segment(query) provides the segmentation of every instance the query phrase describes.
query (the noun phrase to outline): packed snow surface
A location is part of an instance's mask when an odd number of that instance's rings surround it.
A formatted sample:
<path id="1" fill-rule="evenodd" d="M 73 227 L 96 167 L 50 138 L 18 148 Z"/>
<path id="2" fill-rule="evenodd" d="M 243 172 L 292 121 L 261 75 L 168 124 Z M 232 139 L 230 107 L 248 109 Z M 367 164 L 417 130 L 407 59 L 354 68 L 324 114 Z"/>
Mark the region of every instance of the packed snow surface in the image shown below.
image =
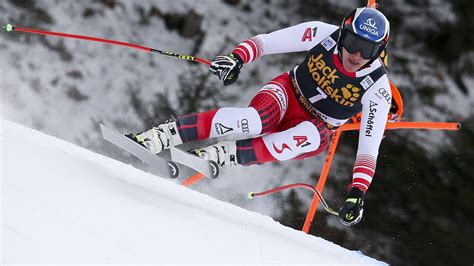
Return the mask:
<path id="1" fill-rule="evenodd" d="M 151 263 L 155 264 L 172 263 L 204 264 L 213 263 L 264 264 L 268 263 L 301 264 L 337 263 L 366 265 L 384 264 L 355 251 L 350 251 L 325 240 L 283 226 L 270 218 L 212 198 L 206 195 L 181 186 L 171 181 L 144 172 L 124 163 L 97 154 L 56 138 L 5 120 L 1 120 L 1 178 L 2 183 L 1 249 L 1 265 L 13 263 L 42 263 L 47 264 L 60 263 Z"/>

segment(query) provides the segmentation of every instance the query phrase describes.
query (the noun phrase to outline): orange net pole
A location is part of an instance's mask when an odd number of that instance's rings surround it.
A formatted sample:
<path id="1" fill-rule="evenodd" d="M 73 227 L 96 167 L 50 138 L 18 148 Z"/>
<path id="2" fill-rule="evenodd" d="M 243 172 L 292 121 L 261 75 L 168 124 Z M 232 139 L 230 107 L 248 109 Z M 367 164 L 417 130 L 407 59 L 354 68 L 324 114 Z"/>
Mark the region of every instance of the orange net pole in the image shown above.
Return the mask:
<path id="1" fill-rule="evenodd" d="M 368 0 L 367 7 L 372 8 L 376 8 L 378 7 L 378 3 L 377 5 L 376 0 Z"/>
<path id="2" fill-rule="evenodd" d="M 328 153 L 319 179 L 317 185 L 316 189 L 322 194 L 323 189 L 325 185 L 336 149 L 342 130 L 336 130 L 331 140 L 330 145 L 328 149 Z M 312 202 L 302 229 L 305 233 L 309 233 L 310 228 L 314 220 L 315 213 L 317 208 L 319 204 L 319 197 L 316 195 L 314 195 Z M 368 0 L 367 7 L 372 7 L 377 8 L 376 0 Z M 359 124 L 354 124 L 357 125 Z M 359 127 L 355 128 L 356 129 Z"/>
<path id="3" fill-rule="evenodd" d="M 340 136 L 342 131 L 359 130 L 360 126 L 360 123 L 354 123 L 352 124 L 346 124 L 337 129 L 335 132 L 328 150 L 328 154 L 317 185 L 317 190 L 322 193 L 329 171 Z M 461 126 L 459 123 L 430 122 L 388 122 L 386 126 L 386 130 L 399 129 L 424 129 L 447 130 L 459 130 Z M 319 203 L 319 199 L 315 194 L 309 210 L 302 230 L 308 234 L 311 225 L 313 221 L 316 210 Z M 377 8 L 378 6 L 375 0 L 368 0 L 367 7 L 372 8 Z M 392 82 L 390 85 L 396 88 Z"/>
<path id="4" fill-rule="evenodd" d="M 340 130 L 336 130 L 331 140 L 331 141 L 325 163 L 322 170 L 316 189 L 322 194 L 330 168 L 336 149 L 339 139 L 341 132 Z M 319 204 L 319 198 L 316 194 L 313 198 L 310 208 L 303 227 L 303 231 L 308 234 L 312 223 L 314 221 L 314 217 L 317 208 Z"/>
<path id="5" fill-rule="evenodd" d="M 450 130 L 459 130 L 461 127 L 460 123 L 452 122 L 388 122 L 386 126 L 386 130 L 401 129 L 421 129 Z M 345 124 L 337 130 L 343 131 L 359 130 L 360 125 L 359 123 L 355 123 L 351 124 Z"/>
<path id="6" fill-rule="evenodd" d="M 332 162 L 336 149 L 340 136 L 341 132 L 346 131 L 355 130 L 359 130 L 361 124 L 357 123 L 351 124 L 346 124 L 338 128 L 335 132 L 333 136 L 328 150 L 328 154 L 325 162 L 319 179 L 317 185 L 316 189 L 322 194 Z M 459 130 L 461 126 L 459 123 L 441 122 L 388 122 L 386 128 L 387 130 L 398 129 L 424 129 L 447 130 Z M 319 204 L 319 198 L 315 195 L 313 199 L 304 224 L 302 231 L 309 233 L 310 228 L 314 220 L 315 213 L 317 208 Z"/>

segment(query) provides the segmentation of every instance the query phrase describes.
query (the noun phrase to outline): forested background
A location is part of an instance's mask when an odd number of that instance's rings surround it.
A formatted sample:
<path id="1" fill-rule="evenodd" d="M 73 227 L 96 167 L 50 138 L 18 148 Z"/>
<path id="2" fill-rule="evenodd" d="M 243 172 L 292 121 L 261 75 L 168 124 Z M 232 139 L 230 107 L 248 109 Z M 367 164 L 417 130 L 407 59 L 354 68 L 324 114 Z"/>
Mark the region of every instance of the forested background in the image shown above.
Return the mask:
<path id="1" fill-rule="evenodd" d="M 420 265 L 471 265 L 474 261 L 473 227 L 474 133 L 474 76 L 474 17 L 470 15 L 474 2 L 467 0 L 401 0 L 387 1 L 379 0 L 379 8 L 391 21 L 391 37 L 388 51 L 390 78 L 397 84 L 405 103 L 405 121 L 456 121 L 462 123 L 462 130 L 455 132 L 401 130 L 387 132 L 381 147 L 374 180 L 366 196 L 365 217 L 359 225 L 347 229 L 334 218 L 319 211 L 310 233 L 395 265 L 410 263 Z M 125 133 L 141 131 L 175 116 L 222 106 L 246 106 L 259 87 L 277 75 L 289 70 L 304 59 L 304 53 L 267 56 L 243 68 L 239 81 L 234 85 L 225 88 L 204 66 L 129 49 L 101 44 L 14 32 L 0 34 L 1 89 L 1 117 L 17 122 L 147 170 L 146 166 L 100 140 L 98 126 L 99 120 Z M 271 0 L 260 1 L 228 0 L 149 1 L 90 0 L 78 1 L 42 0 L 7 0 L 0 2 L 0 24 L 12 23 L 17 26 L 86 35 L 140 44 L 154 48 L 211 59 L 220 54 L 229 53 L 238 42 L 260 33 L 269 32 L 310 20 L 319 20 L 336 24 L 353 8 L 366 5 L 366 1 L 348 0 L 313 0 L 309 1 Z M 270 216 L 282 223 L 300 230 L 312 197 L 307 191 L 293 190 L 249 202 L 245 198 L 246 192 L 263 190 L 284 184 L 297 182 L 316 183 L 325 157 L 323 153 L 320 157 L 302 161 L 229 169 L 217 180 L 203 182 L 192 188 L 217 198 Z M 346 194 L 346 187 L 350 182 L 357 144 L 357 133 L 343 133 L 324 193 L 330 205 L 339 208 Z M 191 145 L 205 145 L 213 141 Z"/>

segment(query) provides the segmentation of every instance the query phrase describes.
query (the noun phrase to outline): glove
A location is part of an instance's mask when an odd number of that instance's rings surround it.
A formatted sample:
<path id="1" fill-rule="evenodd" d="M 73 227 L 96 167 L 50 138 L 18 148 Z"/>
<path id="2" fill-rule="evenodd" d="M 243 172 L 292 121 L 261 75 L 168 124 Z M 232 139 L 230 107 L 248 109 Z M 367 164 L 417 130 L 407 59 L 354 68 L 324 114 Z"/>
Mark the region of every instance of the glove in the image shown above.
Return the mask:
<path id="1" fill-rule="evenodd" d="M 364 192 L 357 187 L 353 187 L 349 192 L 345 202 L 343 206 L 339 211 L 339 219 L 341 223 L 347 226 L 351 226 L 356 224 L 360 222 L 363 216 L 363 212 Z"/>
<path id="2" fill-rule="evenodd" d="M 239 75 L 241 69 L 243 65 L 243 62 L 239 55 L 235 54 L 229 54 L 231 55 L 218 56 L 212 60 L 211 64 L 209 68 L 212 74 L 216 75 L 219 79 L 223 81 L 224 86 L 228 86 L 236 81 Z"/>

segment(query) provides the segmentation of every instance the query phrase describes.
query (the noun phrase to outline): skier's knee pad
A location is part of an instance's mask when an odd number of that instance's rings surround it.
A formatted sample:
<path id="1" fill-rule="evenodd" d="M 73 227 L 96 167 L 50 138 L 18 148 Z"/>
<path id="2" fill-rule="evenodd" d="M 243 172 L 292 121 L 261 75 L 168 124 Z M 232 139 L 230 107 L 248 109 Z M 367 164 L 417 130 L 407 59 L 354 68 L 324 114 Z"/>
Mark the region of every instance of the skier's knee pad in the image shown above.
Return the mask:
<path id="1" fill-rule="evenodd" d="M 241 135 L 260 135 L 262 128 L 262 122 L 258 113 L 255 109 L 251 107 L 245 108 L 240 108 L 227 107 L 218 109 L 213 118 L 210 133 L 210 137 L 219 137 L 223 136 L 240 134 Z"/>
<path id="2" fill-rule="evenodd" d="M 316 151 L 320 147 L 321 139 L 318 129 L 311 121 L 304 121 L 294 127 L 284 131 L 266 135 L 262 137 L 266 147 L 272 156 L 277 160 L 282 161 L 292 159 L 304 154 Z"/>

